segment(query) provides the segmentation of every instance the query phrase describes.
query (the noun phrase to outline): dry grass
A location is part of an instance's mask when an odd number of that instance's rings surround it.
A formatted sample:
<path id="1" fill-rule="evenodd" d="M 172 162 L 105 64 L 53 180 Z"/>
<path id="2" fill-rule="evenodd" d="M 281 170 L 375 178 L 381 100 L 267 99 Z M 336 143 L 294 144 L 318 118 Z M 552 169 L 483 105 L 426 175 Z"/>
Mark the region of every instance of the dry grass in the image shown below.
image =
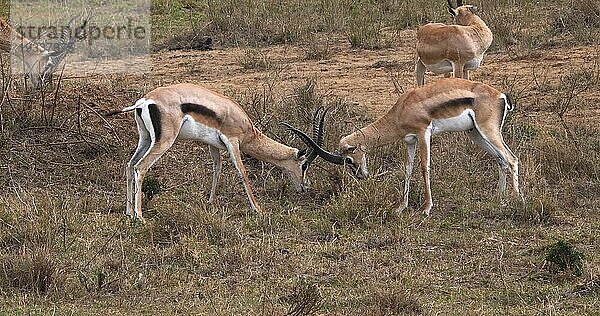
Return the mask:
<path id="1" fill-rule="evenodd" d="M 460 134 L 441 135 L 433 140 L 432 182 L 435 206 L 427 220 L 416 211 L 423 200 L 422 180 L 415 176 L 409 209 L 398 217 L 394 213 L 402 187 L 404 146 L 400 144 L 374 150 L 369 157 L 372 178 L 358 182 L 340 168 L 317 160 L 309 174 L 312 182 L 310 191 L 298 195 L 279 169 L 246 156 L 244 160 L 256 194 L 266 212 L 260 216 L 251 211 L 233 166 L 225 160 L 218 198 L 219 207 L 213 210 L 208 204 L 212 166 L 206 148 L 191 142 L 178 142 L 150 172 L 160 187 L 146 208 L 147 226 L 124 219 L 124 166 L 135 145 L 135 126 L 127 115 L 106 121 L 97 114 L 129 104 L 153 86 L 187 78 L 177 73 L 174 78 L 122 76 L 65 80 L 58 91 L 49 89 L 43 96 L 3 77 L 0 141 L 0 297 L 0 314 L 137 315 L 141 314 L 266 315 L 432 315 L 436 314 L 475 315 L 595 315 L 599 313 L 600 242 L 599 186 L 598 90 L 569 90 L 569 78 L 551 74 L 522 77 L 528 85 L 503 79 L 504 73 L 493 78 L 495 85 L 513 93 L 518 101 L 517 109 L 509 115 L 504 132 L 507 143 L 520 157 L 524 200 L 496 196 L 497 168 L 494 161 Z M 328 63 L 300 58 L 290 65 L 263 55 L 274 67 L 245 69 L 239 58 L 249 52 L 239 49 L 230 60 L 239 72 L 258 77 L 255 81 L 223 92 L 239 101 L 260 128 L 275 139 L 300 147 L 300 143 L 278 125 L 283 120 L 303 128 L 309 127 L 312 110 L 320 106 L 331 106 L 325 142 L 333 150 L 339 137 L 372 120 L 373 115 L 348 97 L 340 98 L 319 81 L 319 74 L 300 72 L 299 84 L 285 84 L 284 72 L 295 74 L 303 62 Z M 317 15 L 311 6 L 294 17 L 298 3 L 277 7 L 272 11 L 225 2 L 202 2 L 220 9 L 211 12 L 196 2 L 160 2 L 159 19 L 172 14 L 174 26 L 186 28 L 187 12 L 199 12 L 194 21 L 203 22 L 203 16 L 212 16 L 211 36 L 223 43 L 290 43 L 312 32 L 331 32 L 346 39 L 349 22 L 339 2 L 325 2 Z M 414 2 L 363 2 L 360 9 L 378 11 L 375 25 L 419 25 L 428 12 L 396 10 Z M 547 248 L 558 240 L 568 240 L 583 256 L 582 276 L 546 268 Z M 578 82 L 597 81 L 599 70 L 592 67 L 575 72 L 592 74 Z M 331 50 L 329 58 L 339 58 L 341 50 L 351 50 L 348 42 Z M 311 16 L 315 23 L 293 27 L 305 15 Z M 500 45 L 496 56 L 515 57 Z M 285 33 L 278 21 L 288 18 L 291 26 Z M 513 0 L 494 3 L 506 11 Z M 226 11 L 243 19 L 224 19 Z M 403 15 L 410 15 L 410 22 L 398 22 Z M 250 30 L 226 23 L 244 23 Z M 555 37 L 542 29 L 539 36 Z M 430 6 L 444 10 L 444 2 Z M 247 39 L 255 30 L 259 39 Z M 551 20 L 540 19 L 549 28 Z"/>

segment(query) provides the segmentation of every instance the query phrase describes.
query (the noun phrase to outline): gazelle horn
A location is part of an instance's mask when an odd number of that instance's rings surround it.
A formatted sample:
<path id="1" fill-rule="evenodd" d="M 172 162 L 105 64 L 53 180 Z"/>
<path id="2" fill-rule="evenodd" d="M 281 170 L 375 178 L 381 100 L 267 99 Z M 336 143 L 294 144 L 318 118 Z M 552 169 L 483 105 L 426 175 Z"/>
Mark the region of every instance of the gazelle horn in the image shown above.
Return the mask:
<path id="1" fill-rule="evenodd" d="M 314 152 L 319 156 L 325 160 L 329 162 L 334 164 L 343 165 L 350 162 L 345 157 L 329 152 L 319 146 L 316 142 L 303 132 L 299 130 L 286 122 L 280 123 L 285 126 L 288 130 L 292 132 L 298 137 L 307 145 L 312 148 L 313 152 Z"/>

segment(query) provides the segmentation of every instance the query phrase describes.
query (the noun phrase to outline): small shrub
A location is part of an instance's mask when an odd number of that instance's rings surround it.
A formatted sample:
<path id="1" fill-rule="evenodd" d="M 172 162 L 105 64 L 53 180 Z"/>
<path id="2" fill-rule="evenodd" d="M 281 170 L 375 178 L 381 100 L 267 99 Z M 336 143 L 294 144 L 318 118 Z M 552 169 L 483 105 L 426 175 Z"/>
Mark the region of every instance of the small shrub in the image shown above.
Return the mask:
<path id="1" fill-rule="evenodd" d="M 570 242 L 561 239 L 547 247 L 545 261 L 549 263 L 546 267 L 551 270 L 556 269 L 563 271 L 570 271 L 575 275 L 580 277 L 583 273 L 583 264 L 584 254 L 573 246 Z"/>
<path id="2" fill-rule="evenodd" d="M 331 50 L 329 46 L 330 45 L 324 44 L 326 45 L 316 43 L 312 43 L 306 47 L 304 51 L 306 60 L 314 60 L 316 61 L 328 59 L 331 55 Z"/>
<path id="3" fill-rule="evenodd" d="M 573 35 L 578 42 L 591 43 L 598 42 L 598 38 L 597 34 L 600 27 L 600 2 L 593 0 L 572 0 L 569 6 L 564 10 L 560 16 L 555 19 L 551 29 L 557 33 L 563 34 L 565 33 Z"/>
<path id="4" fill-rule="evenodd" d="M 250 70 L 251 69 L 260 70 L 264 70 L 272 68 L 273 64 L 263 53 L 256 49 L 245 49 L 241 56 L 236 59 L 239 65 L 244 69 Z"/>

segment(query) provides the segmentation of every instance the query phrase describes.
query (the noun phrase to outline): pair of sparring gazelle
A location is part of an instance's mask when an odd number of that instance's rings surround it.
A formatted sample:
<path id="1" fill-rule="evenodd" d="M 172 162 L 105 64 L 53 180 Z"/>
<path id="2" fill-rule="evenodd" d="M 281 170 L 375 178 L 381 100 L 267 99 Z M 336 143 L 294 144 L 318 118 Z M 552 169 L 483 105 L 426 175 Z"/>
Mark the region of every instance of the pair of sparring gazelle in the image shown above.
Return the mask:
<path id="1" fill-rule="evenodd" d="M 158 88 L 150 92 L 132 106 L 113 113 L 133 111 L 139 134 L 139 141 L 136 151 L 126 167 L 127 183 L 127 201 L 126 214 L 143 221 L 141 188 L 144 176 L 152 165 L 173 145 L 177 138 L 193 139 L 207 144 L 213 161 L 213 175 L 209 203 L 214 203 L 222 162 L 220 150 L 227 151 L 241 178 L 252 209 L 260 212 L 260 207 L 252 191 L 241 157 L 242 152 L 284 169 L 290 176 L 299 192 L 306 189 L 308 167 L 318 155 L 329 162 L 349 167 L 353 175 L 360 179 L 368 177 L 367 151 L 371 148 L 403 140 L 407 145 L 405 185 L 398 213 L 408 207 L 408 197 L 411 177 L 418 146 L 425 189 L 425 202 L 421 210 L 428 216 L 433 205 L 430 184 L 430 136 L 443 132 L 466 131 L 472 140 L 495 158 L 499 165 L 499 191 L 504 192 L 506 188 L 506 174 L 511 173 L 513 190 L 519 195 L 518 172 L 518 160 L 502 139 L 501 130 L 507 114 L 513 107 L 510 97 L 488 85 L 457 78 L 448 78 L 405 92 L 386 114 L 371 124 L 341 139 L 339 145 L 340 154 L 332 153 L 322 148 L 324 112 L 318 111 L 313 115 L 313 133 L 312 137 L 288 124 L 283 124 L 304 142 L 309 148 L 301 150 L 276 142 L 259 131 L 252 123 L 249 117 L 236 102 L 215 92 L 193 84 L 180 84 Z M 472 68 L 466 63 L 456 66 L 451 57 L 443 59 L 426 58 L 419 52 L 416 70 L 421 71 L 425 60 L 434 60 L 434 72 L 448 71 L 446 63 L 450 64 L 455 76 L 462 73 L 462 67 Z M 449 0 L 449 11 L 456 16 L 474 9 L 469 6 L 452 7 Z M 429 43 L 429 57 L 433 56 L 433 46 Z M 422 84 L 422 77 L 417 73 L 418 85 Z M 478 56 L 477 67 L 483 55 L 482 51 Z"/>
<path id="2" fill-rule="evenodd" d="M 409 91 L 402 95 L 388 113 L 371 124 L 341 139 L 340 144 L 340 154 L 331 153 L 321 147 L 324 113 L 316 113 L 313 123 L 314 132 L 312 138 L 290 125 L 286 126 L 309 146 L 309 151 L 299 150 L 272 140 L 257 129 L 240 106 L 230 99 L 207 89 L 191 84 L 180 84 L 155 89 L 131 106 L 119 112 L 133 111 L 139 134 L 139 143 L 133 156 L 127 165 L 127 214 L 143 221 L 141 188 L 144 177 L 150 167 L 171 147 L 178 137 L 192 139 L 208 144 L 213 163 L 213 176 L 209 202 L 214 204 L 217 185 L 221 168 L 220 150 L 227 150 L 243 182 L 251 207 L 260 212 L 259 204 L 253 194 L 241 157 L 242 152 L 280 167 L 289 173 L 297 189 L 302 192 L 306 187 L 306 175 L 308 167 L 317 155 L 332 163 L 349 166 L 355 176 L 362 179 L 368 177 L 368 170 L 366 154 L 370 148 L 403 140 L 407 143 L 406 177 L 403 198 L 398 211 L 404 210 L 408 205 L 409 185 L 418 145 L 425 187 L 425 204 L 421 210 L 428 215 L 433 205 L 430 186 L 429 168 L 430 162 L 430 136 L 443 132 L 466 131 L 472 140 L 497 159 L 499 166 L 499 189 L 504 192 L 506 185 L 506 173 L 511 172 L 514 190 L 518 193 L 518 160 L 503 141 L 501 131 L 507 112 L 513 108 L 508 96 L 488 85 L 457 78 L 447 78 Z"/>

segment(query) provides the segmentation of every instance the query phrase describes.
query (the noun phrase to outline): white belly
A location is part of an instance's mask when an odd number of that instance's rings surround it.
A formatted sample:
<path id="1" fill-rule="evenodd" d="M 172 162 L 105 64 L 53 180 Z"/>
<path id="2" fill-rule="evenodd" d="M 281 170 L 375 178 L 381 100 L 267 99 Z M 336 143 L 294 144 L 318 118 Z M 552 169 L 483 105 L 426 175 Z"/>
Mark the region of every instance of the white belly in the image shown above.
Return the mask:
<path id="1" fill-rule="evenodd" d="M 437 134 L 445 132 L 464 131 L 474 128 L 473 120 L 471 117 L 475 118 L 475 115 L 472 109 L 467 109 L 457 116 L 443 119 L 434 119 L 431 124 L 432 124 L 432 134 Z"/>
<path id="2" fill-rule="evenodd" d="M 465 69 L 470 70 L 476 70 L 480 66 L 483 56 L 480 56 L 482 57 L 472 59 L 465 64 Z"/>
<path id="3" fill-rule="evenodd" d="M 448 60 L 444 60 L 444 61 L 434 64 L 432 64 L 426 65 L 426 68 L 430 71 L 436 74 L 441 74 L 448 73 L 453 71 L 452 63 Z"/>
<path id="4" fill-rule="evenodd" d="M 220 149 L 226 149 L 225 145 L 221 139 L 221 132 L 217 129 L 210 127 L 196 121 L 192 118 L 190 116 L 186 116 L 183 122 L 179 132 L 178 138 L 187 139 L 197 140 L 207 144 L 211 145 Z"/>

